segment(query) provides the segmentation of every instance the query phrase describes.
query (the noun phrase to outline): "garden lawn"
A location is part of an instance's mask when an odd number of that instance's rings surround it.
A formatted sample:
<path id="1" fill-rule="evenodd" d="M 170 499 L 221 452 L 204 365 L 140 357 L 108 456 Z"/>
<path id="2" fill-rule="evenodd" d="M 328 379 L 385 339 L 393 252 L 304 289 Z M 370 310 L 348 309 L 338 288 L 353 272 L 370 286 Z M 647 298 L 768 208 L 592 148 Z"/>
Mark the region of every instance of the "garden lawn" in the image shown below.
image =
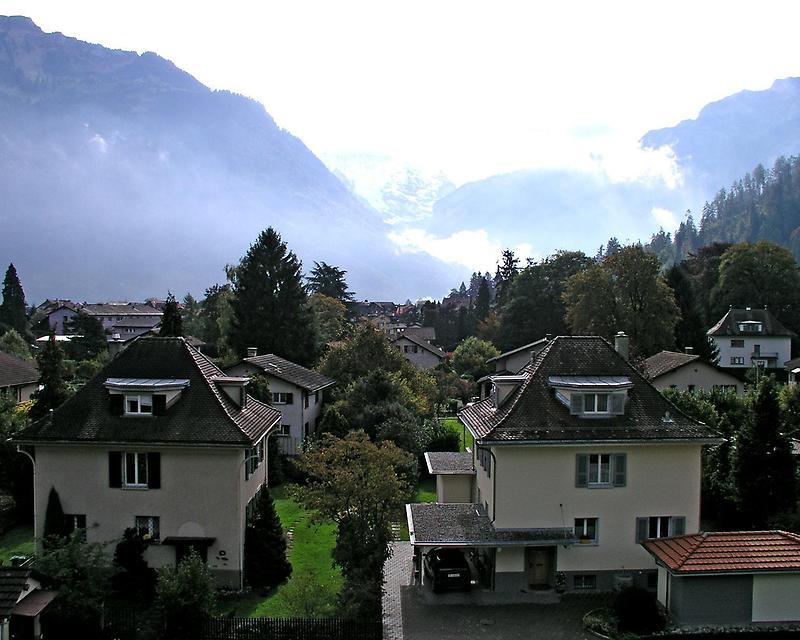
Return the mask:
<path id="1" fill-rule="evenodd" d="M 465 451 L 467 447 L 474 448 L 474 440 L 470 432 L 455 418 L 445 418 L 443 421 L 444 426 L 449 430 L 459 436 L 459 450 L 463 452 Z"/>
<path id="2" fill-rule="evenodd" d="M 314 614 L 322 616 L 335 616 L 335 604 L 342 582 L 340 570 L 332 565 L 331 553 L 335 544 L 336 528 L 333 523 L 317 524 L 311 522 L 310 514 L 288 497 L 283 486 L 271 489 L 277 512 L 285 532 L 292 529 L 292 543 L 287 553 L 293 569 L 290 580 L 265 596 L 254 592 L 231 603 L 223 603 L 221 607 L 223 613 L 233 612 L 236 617 L 304 617 L 303 604 L 315 603 Z"/>
<path id="3" fill-rule="evenodd" d="M 413 502 L 416 503 L 427 503 L 436 502 L 437 497 L 436 490 L 436 480 L 435 475 L 421 480 L 419 482 Z"/>
<path id="4" fill-rule="evenodd" d="M 4 564 L 8 565 L 11 557 L 16 555 L 33 556 L 35 549 L 33 531 L 32 527 L 28 526 L 20 526 L 9 530 L 0 536 L 0 564 Z"/>

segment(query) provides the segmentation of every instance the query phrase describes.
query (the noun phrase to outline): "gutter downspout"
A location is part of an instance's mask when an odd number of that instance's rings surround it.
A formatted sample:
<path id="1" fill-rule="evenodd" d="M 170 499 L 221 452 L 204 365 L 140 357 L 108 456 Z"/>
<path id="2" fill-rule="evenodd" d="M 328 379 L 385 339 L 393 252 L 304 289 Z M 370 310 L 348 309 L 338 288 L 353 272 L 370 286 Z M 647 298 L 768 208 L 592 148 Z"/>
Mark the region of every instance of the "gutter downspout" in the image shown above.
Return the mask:
<path id="1" fill-rule="evenodd" d="M 33 503 L 33 514 L 34 536 L 35 538 L 37 530 L 36 527 L 37 522 L 36 507 L 37 506 L 36 499 L 36 465 L 34 457 L 27 451 L 23 450 L 19 444 L 16 447 L 16 451 L 26 456 L 31 460 L 33 473 L 33 493 L 32 497 Z"/>
<path id="2" fill-rule="evenodd" d="M 492 461 L 493 469 L 494 473 L 492 475 L 492 515 L 491 522 L 493 525 L 496 518 L 496 494 L 497 464 L 496 457 L 492 449 L 488 448 Z"/>

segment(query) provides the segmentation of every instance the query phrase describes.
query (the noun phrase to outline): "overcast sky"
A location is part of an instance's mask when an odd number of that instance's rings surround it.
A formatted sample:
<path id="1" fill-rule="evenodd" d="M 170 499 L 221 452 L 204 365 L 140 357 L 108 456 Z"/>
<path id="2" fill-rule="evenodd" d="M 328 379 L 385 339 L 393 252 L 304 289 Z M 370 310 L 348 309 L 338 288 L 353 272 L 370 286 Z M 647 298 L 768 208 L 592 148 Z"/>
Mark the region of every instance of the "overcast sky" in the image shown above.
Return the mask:
<path id="1" fill-rule="evenodd" d="M 661 157 L 641 157 L 635 146 L 643 132 L 696 116 L 702 105 L 743 89 L 765 89 L 777 78 L 800 75 L 797 42 L 800 2 L 681 2 L 521 2 L 446 0 L 278 2 L 231 0 L 226 2 L 70 0 L 0 0 L 0 13 L 29 15 L 40 27 L 110 47 L 159 53 L 213 88 L 228 89 L 260 100 L 280 125 L 300 137 L 317 154 L 324 157 L 356 153 L 374 153 L 396 157 L 429 169 L 442 169 L 457 182 L 515 169 L 548 166 L 582 167 L 600 161 L 609 173 L 623 177 L 650 171 L 667 172 Z"/>

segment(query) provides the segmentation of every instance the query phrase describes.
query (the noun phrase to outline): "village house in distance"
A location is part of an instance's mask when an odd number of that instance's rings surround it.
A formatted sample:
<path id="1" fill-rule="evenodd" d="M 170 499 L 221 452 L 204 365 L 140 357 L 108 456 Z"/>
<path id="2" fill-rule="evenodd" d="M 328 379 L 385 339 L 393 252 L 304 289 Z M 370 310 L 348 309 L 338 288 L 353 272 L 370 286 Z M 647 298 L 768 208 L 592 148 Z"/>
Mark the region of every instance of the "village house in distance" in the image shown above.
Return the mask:
<path id="1" fill-rule="evenodd" d="M 245 524 L 249 506 L 267 480 L 266 446 L 268 437 L 280 426 L 281 412 L 247 395 L 247 378 L 228 376 L 182 338 L 145 338 L 137 339 L 63 405 L 25 430 L 15 441 L 34 461 L 34 528 L 37 541 L 44 535 L 44 518 L 51 490 L 56 490 L 65 514 L 74 528 L 85 528 L 88 543 L 119 540 L 127 528 L 135 528 L 152 541 L 144 557 L 152 568 L 175 563 L 194 548 L 208 564 L 219 585 L 238 588 L 243 586 L 243 555 Z"/>

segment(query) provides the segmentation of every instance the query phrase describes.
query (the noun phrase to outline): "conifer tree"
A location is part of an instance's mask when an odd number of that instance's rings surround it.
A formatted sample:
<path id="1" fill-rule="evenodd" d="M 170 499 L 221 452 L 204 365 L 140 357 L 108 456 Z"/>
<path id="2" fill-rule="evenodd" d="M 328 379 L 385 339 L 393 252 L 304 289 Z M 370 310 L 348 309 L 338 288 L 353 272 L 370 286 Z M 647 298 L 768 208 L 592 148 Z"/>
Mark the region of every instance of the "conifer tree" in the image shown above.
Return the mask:
<path id="1" fill-rule="evenodd" d="M 43 535 L 44 539 L 43 541 L 45 548 L 50 548 L 56 546 L 68 536 L 64 514 L 59 495 L 55 488 L 51 487 L 46 508 Z"/>
<path id="2" fill-rule="evenodd" d="M 51 334 L 50 339 L 46 341 L 44 347 L 37 355 L 37 360 L 40 376 L 39 382 L 42 388 L 34 394 L 36 402 L 28 413 L 33 420 L 37 420 L 47 414 L 50 409 L 54 409 L 62 404 L 68 398 L 68 392 L 65 380 L 65 368 L 63 352 L 55 340 L 55 336 Z"/>
<path id="3" fill-rule="evenodd" d="M 334 298 L 343 303 L 353 302 L 353 293 L 349 291 L 345 278 L 347 271 L 326 263 L 324 261 L 320 263 L 315 261 L 310 276 L 307 277 L 308 289 L 311 293 L 316 293 Z"/>
<path id="4" fill-rule="evenodd" d="M 478 321 L 484 321 L 489 314 L 490 306 L 490 294 L 487 280 L 481 277 L 481 281 L 478 287 L 475 308 L 475 316 Z"/>
<path id="5" fill-rule="evenodd" d="M 183 322 L 180 310 L 173 294 L 169 291 L 164 308 L 159 335 L 166 337 L 178 337 L 183 335 Z"/>
<path id="6" fill-rule="evenodd" d="M 255 498 L 253 514 L 245 532 L 245 579 L 252 588 L 272 588 L 286 581 L 292 573 L 292 567 L 286 557 L 286 543 L 281 524 L 276 511 L 273 499 L 268 488 L 264 485 Z"/>
<path id="7" fill-rule="evenodd" d="M 26 306 L 24 292 L 20 283 L 17 272 L 12 262 L 8 267 L 3 282 L 3 287 L 2 291 L 3 299 L 0 305 L 0 334 L 6 329 L 11 328 L 23 335 L 26 331 L 27 319 Z"/>
<path id="8" fill-rule="evenodd" d="M 293 252 L 289 251 L 279 234 L 271 227 L 262 232 L 237 266 L 229 269 L 234 295 L 231 301 L 233 316 L 230 339 L 230 344 L 238 355 L 243 356 L 248 347 L 257 347 L 260 353 L 273 353 L 304 366 L 310 366 L 316 358 L 313 318 L 306 304 L 307 299 L 301 273 L 301 264 Z"/>
<path id="9" fill-rule="evenodd" d="M 772 516 L 796 507 L 796 487 L 795 464 L 789 439 L 781 431 L 780 410 L 775 381 L 772 376 L 763 376 L 756 389 L 749 418 L 735 436 L 731 458 L 731 467 L 734 493 L 739 513 L 739 526 L 754 528 L 765 528 Z"/>

